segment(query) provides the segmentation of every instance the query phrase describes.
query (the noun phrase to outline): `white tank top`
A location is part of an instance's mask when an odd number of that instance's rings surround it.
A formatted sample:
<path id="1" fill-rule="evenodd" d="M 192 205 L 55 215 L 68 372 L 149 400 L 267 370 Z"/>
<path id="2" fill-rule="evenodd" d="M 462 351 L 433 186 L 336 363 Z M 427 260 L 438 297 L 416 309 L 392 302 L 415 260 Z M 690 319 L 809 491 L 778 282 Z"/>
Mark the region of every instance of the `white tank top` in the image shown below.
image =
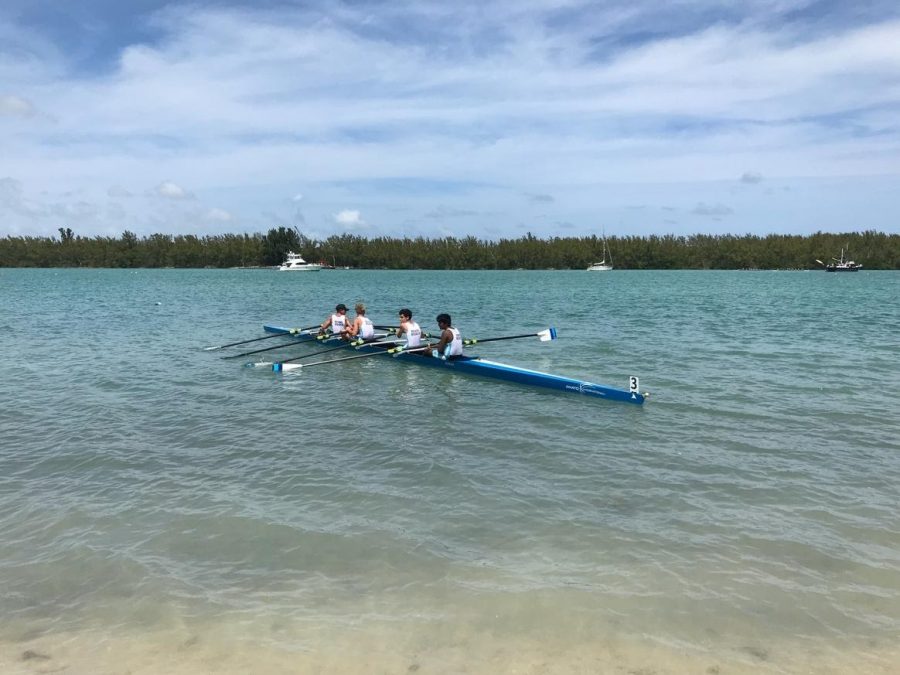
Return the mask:
<path id="1" fill-rule="evenodd" d="M 371 339 L 374 335 L 374 326 L 372 321 L 368 317 L 362 316 L 361 319 L 361 325 L 359 334 L 361 338 L 366 339 Z"/>
<path id="2" fill-rule="evenodd" d="M 458 329 L 452 327 L 448 329 L 453 333 L 453 339 L 445 347 L 444 352 L 444 356 L 459 356 L 463 354 L 463 345 L 461 335 Z"/>
<path id="3" fill-rule="evenodd" d="M 409 348 L 419 347 L 421 344 L 421 330 L 418 324 L 410 319 L 405 326 L 405 334 L 407 342 L 406 346 Z"/>
<path id="4" fill-rule="evenodd" d="M 333 334 L 337 334 L 342 332 L 346 327 L 346 317 L 338 314 L 332 314 L 331 319 L 331 330 Z"/>

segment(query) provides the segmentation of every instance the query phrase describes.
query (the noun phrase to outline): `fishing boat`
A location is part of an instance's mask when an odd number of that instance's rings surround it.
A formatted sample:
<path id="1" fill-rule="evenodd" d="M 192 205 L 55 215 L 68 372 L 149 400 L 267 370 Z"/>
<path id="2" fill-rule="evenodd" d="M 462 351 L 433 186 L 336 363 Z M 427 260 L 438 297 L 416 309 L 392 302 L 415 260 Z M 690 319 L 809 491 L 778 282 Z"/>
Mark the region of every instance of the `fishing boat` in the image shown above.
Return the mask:
<path id="1" fill-rule="evenodd" d="M 390 356 L 403 363 L 431 367 L 453 372 L 476 376 L 585 396 L 597 399 L 642 404 L 648 394 L 639 392 L 639 382 L 637 377 L 630 377 L 628 390 L 528 369 L 467 355 L 442 359 L 419 353 L 401 351 Z M 316 329 L 301 331 L 274 325 L 264 325 L 266 333 L 284 334 L 302 342 L 321 343 Z M 387 339 L 383 343 L 375 342 L 358 345 L 345 344 L 348 350 L 355 350 L 364 354 L 384 353 L 397 344 Z M 274 363 L 272 368 L 277 372 L 286 372 L 291 364 Z"/>
<path id="2" fill-rule="evenodd" d="M 323 268 L 321 264 L 313 263 L 309 263 L 303 259 L 300 255 L 291 251 L 287 253 L 285 261 L 278 267 L 279 271 L 319 271 Z"/>
<path id="3" fill-rule="evenodd" d="M 822 261 L 817 259 L 816 262 L 824 266 L 825 272 L 856 272 L 863 268 L 863 265 L 849 259 L 849 255 L 845 258 L 844 250 L 842 247 L 840 258 L 832 258 L 832 262 L 826 264 Z"/>
<path id="4" fill-rule="evenodd" d="M 611 271 L 614 269 L 611 254 L 608 248 L 606 239 L 604 233 L 603 240 L 603 257 L 601 261 L 593 263 L 587 267 L 587 271 Z"/>

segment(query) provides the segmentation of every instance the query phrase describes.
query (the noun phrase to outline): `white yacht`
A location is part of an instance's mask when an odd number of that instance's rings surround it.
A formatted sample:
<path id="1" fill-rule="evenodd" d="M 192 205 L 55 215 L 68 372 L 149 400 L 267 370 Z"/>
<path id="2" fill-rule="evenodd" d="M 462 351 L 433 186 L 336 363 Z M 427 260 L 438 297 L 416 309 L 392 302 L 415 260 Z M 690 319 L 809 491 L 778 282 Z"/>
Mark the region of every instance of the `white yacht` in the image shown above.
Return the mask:
<path id="1" fill-rule="evenodd" d="M 319 271 L 323 268 L 321 264 L 311 263 L 306 262 L 300 255 L 293 252 L 288 252 L 287 256 L 283 264 L 278 267 L 279 271 Z"/>

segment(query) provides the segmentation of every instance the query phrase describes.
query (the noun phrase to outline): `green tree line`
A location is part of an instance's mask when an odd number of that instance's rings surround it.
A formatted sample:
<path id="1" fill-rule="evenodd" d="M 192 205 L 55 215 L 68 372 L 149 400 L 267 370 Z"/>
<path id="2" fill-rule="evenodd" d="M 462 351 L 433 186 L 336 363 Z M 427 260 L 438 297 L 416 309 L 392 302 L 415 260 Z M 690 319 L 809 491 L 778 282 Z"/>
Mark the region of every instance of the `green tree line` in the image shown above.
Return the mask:
<path id="1" fill-rule="evenodd" d="M 82 237 L 67 228 L 59 228 L 59 237 L 10 236 L 0 239 L 0 267 L 223 268 L 279 265 L 288 251 L 299 252 L 307 261 L 362 268 L 414 269 L 582 269 L 602 257 L 603 243 L 597 236 L 538 238 L 529 233 L 516 239 L 483 240 L 472 236 L 461 238 L 368 238 L 348 234 L 332 236 L 320 241 L 306 237 L 295 228 L 278 227 L 265 234 L 227 234 L 206 236 L 157 234 L 141 237 L 127 230 L 119 237 Z M 815 269 L 844 250 L 867 269 L 900 269 L 900 235 L 869 231 L 858 233 L 817 233 L 810 235 L 662 235 L 611 237 L 607 240 L 616 269 Z"/>

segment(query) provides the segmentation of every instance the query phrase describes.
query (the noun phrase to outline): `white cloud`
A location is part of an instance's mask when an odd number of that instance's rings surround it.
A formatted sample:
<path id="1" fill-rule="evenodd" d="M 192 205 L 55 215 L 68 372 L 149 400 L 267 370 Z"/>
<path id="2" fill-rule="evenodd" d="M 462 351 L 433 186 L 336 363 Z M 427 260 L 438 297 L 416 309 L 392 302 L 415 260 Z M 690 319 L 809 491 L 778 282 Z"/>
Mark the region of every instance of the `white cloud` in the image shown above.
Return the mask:
<path id="1" fill-rule="evenodd" d="M 361 218 L 360 210 L 355 210 L 345 209 L 333 215 L 334 222 L 349 228 L 361 227 L 366 225 L 365 221 Z"/>
<path id="2" fill-rule="evenodd" d="M 159 196 L 168 199 L 179 200 L 192 199 L 193 195 L 180 186 L 170 181 L 164 181 L 155 188 L 155 193 Z"/>
<path id="3" fill-rule="evenodd" d="M 228 211 L 218 208 L 211 208 L 206 213 L 206 220 L 216 222 L 221 222 L 223 223 L 233 221 L 233 216 Z"/>
<path id="4" fill-rule="evenodd" d="M 675 191 L 682 213 L 708 218 L 739 180 L 749 183 L 807 177 L 834 191 L 833 177 L 849 177 L 833 196 L 863 189 L 879 196 L 865 221 L 883 229 L 898 228 L 887 214 L 896 212 L 897 200 L 876 188 L 873 176 L 900 175 L 900 22 L 894 19 L 813 33 L 777 18 L 805 4 L 783 0 L 743 7 L 744 20 L 703 24 L 706 3 L 665 7 L 639 0 L 588 7 L 577 2 L 552 4 L 574 14 L 590 11 L 590 19 L 546 25 L 547 2 L 488 2 L 475 7 L 412 2 L 370 7 L 320 5 L 260 10 L 175 4 L 153 18 L 159 42 L 122 45 L 111 71 L 75 77 L 66 53 L 33 29 L 0 24 L 0 36 L 34 47 L 0 66 L 0 79 L 17 94 L 0 96 L 0 125 L 12 125 L 17 133 L 4 135 L 4 159 L 39 212 L 50 213 L 50 203 L 75 203 L 61 192 L 79 190 L 86 204 L 137 195 L 128 202 L 134 231 L 197 227 L 190 218 L 207 216 L 210 226 L 238 221 L 260 231 L 272 225 L 266 213 L 283 206 L 291 193 L 310 228 L 366 227 L 361 211 L 373 222 L 402 222 L 409 232 L 428 227 L 421 214 L 454 214 L 459 234 L 476 233 L 484 213 L 498 214 L 490 220 L 536 228 L 566 222 L 587 232 L 599 215 L 651 231 L 654 225 L 626 208 L 635 202 L 658 208 Z M 809 190 L 785 203 L 782 217 L 816 219 Z M 762 208 L 747 204 L 730 213 L 729 224 L 755 226 Z M 164 221 L 144 203 L 148 184 L 168 205 Z M 160 176 L 189 177 L 193 193 L 170 180 L 157 184 Z M 664 35 L 674 17 L 692 28 Z M 646 26 L 645 37 L 628 45 L 634 26 Z M 208 217 L 222 203 L 233 220 Z M 398 15 L 404 18 L 403 39 L 395 39 Z M 44 230 L 54 231 L 54 222 L 34 217 Z M 407 177 L 426 187 L 405 186 Z M 613 46 L 598 55 L 606 39 Z"/>
<path id="5" fill-rule="evenodd" d="M 13 117 L 30 117 L 34 116 L 36 112 L 34 106 L 26 99 L 13 95 L 4 95 L 0 94 L 0 116 L 6 115 Z"/>

